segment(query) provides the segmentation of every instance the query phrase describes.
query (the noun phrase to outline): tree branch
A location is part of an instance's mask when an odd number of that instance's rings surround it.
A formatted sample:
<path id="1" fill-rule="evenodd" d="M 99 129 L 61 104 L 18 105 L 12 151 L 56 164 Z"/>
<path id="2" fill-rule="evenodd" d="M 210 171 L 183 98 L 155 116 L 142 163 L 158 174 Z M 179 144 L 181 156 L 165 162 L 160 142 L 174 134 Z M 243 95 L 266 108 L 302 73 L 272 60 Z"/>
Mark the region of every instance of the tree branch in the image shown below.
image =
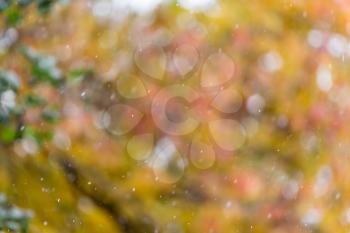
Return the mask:
<path id="1" fill-rule="evenodd" d="M 128 233 L 154 233 L 159 232 L 157 225 L 151 216 L 145 212 L 144 207 L 133 195 L 119 187 L 115 189 L 115 186 L 112 182 L 92 168 L 79 165 L 68 156 L 63 153 L 54 154 L 54 159 L 57 161 L 67 177 L 69 182 L 80 192 L 88 197 L 98 206 L 103 209 L 112 216 L 123 232 Z"/>

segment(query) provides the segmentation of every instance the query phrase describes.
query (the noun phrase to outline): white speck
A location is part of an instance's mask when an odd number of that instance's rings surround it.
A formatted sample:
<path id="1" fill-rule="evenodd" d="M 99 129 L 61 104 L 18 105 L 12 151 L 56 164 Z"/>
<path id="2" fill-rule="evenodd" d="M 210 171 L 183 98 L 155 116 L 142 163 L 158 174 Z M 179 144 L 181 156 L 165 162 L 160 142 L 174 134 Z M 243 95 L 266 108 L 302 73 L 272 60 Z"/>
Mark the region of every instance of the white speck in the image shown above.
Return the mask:
<path id="1" fill-rule="evenodd" d="M 347 208 L 344 214 L 344 217 L 347 224 L 350 224 L 350 208 Z"/>
<path id="2" fill-rule="evenodd" d="M 296 196 L 299 190 L 299 185 L 297 181 L 295 180 L 290 180 L 283 189 L 282 192 L 283 196 L 287 199 L 294 199 Z"/>
<path id="3" fill-rule="evenodd" d="M 323 33 L 319 30 L 313 29 L 308 34 L 307 40 L 310 45 L 311 46 L 315 48 L 320 48 L 322 45 L 324 41 L 324 37 Z"/>
<path id="4" fill-rule="evenodd" d="M 227 201 L 225 204 L 225 208 L 229 208 L 233 206 L 233 205 L 232 201 Z"/>
<path id="5" fill-rule="evenodd" d="M 57 132 L 56 132 L 53 139 L 53 143 L 59 148 L 63 150 L 67 150 L 69 149 L 71 145 L 71 141 L 69 137 L 66 133 L 59 131 Z"/>
<path id="6" fill-rule="evenodd" d="M 333 79 L 332 74 L 330 69 L 325 66 L 320 66 L 317 71 L 316 78 L 317 85 L 321 91 L 327 92 L 332 88 L 333 84 Z"/>
<path id="7" fill-rule="evenodd" d="M 171 160 L 175 154 L 176 150 L 176 148 L 173 142 L 168 138 L 162 138 L 158 143 L 151 158 L 149 159 L 151 163 L 149 164 L 153 167 L 158 168 L 163 168 L 167 166 L 167 165 Z M 155 158 L 158 157 L 158 159 Z"/>
<path id="8" fill-rule="evenodd" d="M 110 1 L 96 1 L 98 2 L 94 3 L 92 11 L 94 16 L 101 18 L 103 18 L 108 17 L 111 13 L 112 5 Z"/>
<path id="9" fill-rule="evenodd" d="M 37 153 L 38 149 L 38 145 L 36 140 L 32 138 L 28 137 L 21 139 L 21 145 L 24 151 L 28 154 L 33 155 Z"/>
<path id="10" fill-rule="evenodd" d="M 170 138 L 165 137 L 159 140 L 151 156 L 147 159 L 146 163 L 154 170 L 156 180 L 159 180 L 163 182 L 170 183 L 174 183 L 178 181 L 182 176 L 184 172 L 185 167 L 187 166 L 186 162 L 178 152 L 174 143 Z M 172 169 L 172 172 L 169 171 Z"/>
<path id="11" fill-rule="evenodd" d="M 272 73 L 277 71 L 281 69 L 283 65 L 283 61 L 282 58 L 278 52 L 274 51 L 271 51 L 267 53 L 263 55 L 263 56 L 261 59 L 261 64 L 263 68 L 264 69 L 268 72 L 270 72 Z"/>
<path id="12" fill-rule="evenodd" d="M 327 44 L 327 51 L 333 56 L 338 58 L 345 54 L 347 47 L 347 41 L 345 36 L 336 33 L 332 35 Z"/>
<path id="13" fill-rule="evenodd" d="M 247 101 L 247 106 L 246 106 L 249 113 L 256 115 L 259 115 L 257 114 L 261 113 L 265 106 L 265 101 L 263 97 L 258 94 L 253 94 L 255 95 L 250 96 Z"/>
<path id="14" fill-rule="evenodd" d="M 12 28 L 9 28 L 0 39 L 0 50 L 1 52 L 9 47 L 16 41 L 18 37 L 18 33 L 16 29 Z"/>
<path id="15" fill-rule="evenodd" d="M 319 170 L 317 174 L 315 184 L 313 188 L 314 195 L 317 197 L 321 197 L 322 196 L 327 192 L 332 179 L 332 170 L 330 166 L 326 165 L 323 165 Z"/>
<path id="16" fill-rule="evenodd" d="M 217 3 L 216 0 L 178 0 L 179 5 L 184 8 L 193 11 L 206 11 L 215 7 Z"/>
<path id="17" fill-rule="evenodd" d="M 101 114 L 101 117 L 100 122 L 99 122 L 102 127 L 102 128 L 106 128 L 106 129 L 110 126 L 112 118 L 111 120 L 111 118 L 110 114 L 107 113 L 107 112 L 103 112 L 105 113 Z"/>
<path id="18" fill-rule="evenodd" d="M 6 110 L 10 109 L 14 107 L 15 107 L 16 103 L 16 95 L 14 91 L 10 90 L 6 90 L 1 94 L 0 101 L 1 107 L 5 109 Z"/>
<path id="19" fill-rule="evenodd" d="M 302 223 L 307 226 L 313 225 L 317 225 L 322 219 L 322 215 L 321 211 L 315 208 L 312 208 L 307 211 L 302 218 Z"/>
<path id="20" fill-rule="evenodd" d="M 14 208 L 10 209 L 8 214 L 12 217 L 15 218 L 22 218 L 24 214 L 24 213 L 21 209 L 17 207 L 12 207 Z"/>
<path id="21" fill-rule="evenodd" d="M 134 12 L 141 15 L 147 14 L 151 12 L 157 8 L 161 3 L 165 2 L 165 0 L 141 0 L 143 1 L 135 0 L 113 0 L 112 2 L 115 10 L 121 10 Z"/>

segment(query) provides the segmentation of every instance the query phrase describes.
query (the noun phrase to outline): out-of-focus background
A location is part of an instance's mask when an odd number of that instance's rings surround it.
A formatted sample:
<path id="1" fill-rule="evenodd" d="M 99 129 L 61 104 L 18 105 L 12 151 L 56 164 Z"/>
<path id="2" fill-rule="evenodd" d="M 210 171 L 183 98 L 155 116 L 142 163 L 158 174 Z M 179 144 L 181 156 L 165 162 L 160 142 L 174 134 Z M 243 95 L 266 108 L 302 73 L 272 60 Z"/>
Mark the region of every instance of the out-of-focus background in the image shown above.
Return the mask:
<path id="1" fill-rule="evenodd" d="M 226 233 L 267 232 L 271 233 L 332 232 L 350 232 L 350 122 L 350 3 L 346 0 L 124 0 L 0 0 L 0 232 L 33 232 L 63 233 L 67 232 L 186 233 Z"/>

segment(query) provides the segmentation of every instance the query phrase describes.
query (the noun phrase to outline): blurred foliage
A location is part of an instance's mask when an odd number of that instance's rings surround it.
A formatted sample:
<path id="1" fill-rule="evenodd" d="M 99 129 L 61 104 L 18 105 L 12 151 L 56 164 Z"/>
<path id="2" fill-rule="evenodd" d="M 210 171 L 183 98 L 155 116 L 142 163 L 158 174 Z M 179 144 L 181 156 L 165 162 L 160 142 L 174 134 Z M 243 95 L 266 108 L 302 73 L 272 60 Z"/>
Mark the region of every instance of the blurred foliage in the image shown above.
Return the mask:
<path id="1" fill-rule="evenodd" d="M 34 214 L 28 232 L 177 232 L 273 232 L 350 232 L 349 126 L 350 92 L 348 76 L 350 4 L 345 0 L 306 1 L 272 0 L 254 1 L 223 0 L 206 12 L 189 11 L 181 7 L 181 1 L 164 3 L 149 14 L 142 14 L 123 8 L 118 10 L 104 1 L 75 0 L 71 2 L 43 0 L 0 0 L 0 190 L 16 205 L 32 210 Z M 235 119 L 243 125 L 247 134 L 245 144 L 233 153 L 215 148 L 215 164 L 204 170 L 193 164 L 187 151 L 195 135 L 180 137 L 167 135 L 155 126 L 148 108 L 157 90 L 174 83 L 182 83 L 204 93 L 198 84 L 208 57 L 219 50 L 234 60 L 234 76 L 229 82 L 242 97 L 242 105 L 236 113 L 213 113 L 220 118 Z M 153 132 L 156 147 L 166 137 L 171 138 L 178 147 L 186 168 L 185 173 L 176 183 L 168 184 L 156 179 L 148 161 L 135 160 L 126 148 L 132 136 Z M 102 127 L 106 109 L 117 103 L 135 107 L 144 113 L 141 124 L 124 136 L 117 136 Z M 192 45 L 198 52 L 198 62 L 186 77 L 176 70 L 173 63 L 163 64 L 163 59 L 172 59 L 178 47 L 183 44 Z M 15 210 L 1 196 L 0 201 L 0 226 L 3 230 L 22 231 L 27 228 L 28 216 Z M 163 48 L 164 54 L 156 58 L 146 57 L 143 64 L 135 58 L 138 50 L 150 44 Z M 148 97 L 132 100 L 123 97 L 120 88 L 127 93 L 134 87 L 139 87 L 138 78 L 148 91 Z M 177 175 L 177 159 L 164 174 Z M 213 138 L 204 126 L 199 134 L 209 141 Z M 114 118 L 120 124 L 131 122 L 118 113 Z M 147 147 L 141 142 L 134 148 L 137 152 Z M 124 76 L 133 81 L 119 86 Z M 151 75 L 158 77 L 164 73 L 164 80 L 153 80 Z M 199 107 L 206 110 L 205 98 Z"/>
<path id="2" fill-rule="evenodd" d="M 19 208 L 12 205 L 7 201 L 6 197 L 2 194 L 0 196 L 0 230 L 8 232 L 20 232 L 24 233 L 28 232 L 28 224 L 30 216 L 30 213 L 20 209 Z"/>
<path id="3" fill-rule="evenodd" d="M 31 4 L 35 4 L 39 13 L 45 14 L 49 12 L 50 8 L 57 0 L 2 0 L 0 3 L 0 12 L 1 12 L 6 15 L 6 19 L 8 24 L 13 25 L 18 24 L 21 19 L 22 21 L 22 10 L 27 7 Z"/>

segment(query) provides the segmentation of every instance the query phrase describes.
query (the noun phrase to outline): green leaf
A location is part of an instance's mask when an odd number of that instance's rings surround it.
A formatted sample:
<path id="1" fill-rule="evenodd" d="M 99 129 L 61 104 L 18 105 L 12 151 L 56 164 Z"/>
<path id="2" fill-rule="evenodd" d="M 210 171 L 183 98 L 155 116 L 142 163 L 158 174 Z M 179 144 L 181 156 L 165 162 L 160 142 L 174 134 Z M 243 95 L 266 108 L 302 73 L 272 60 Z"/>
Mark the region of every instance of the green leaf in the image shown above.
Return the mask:
<path id="1" fill-rule="evenodd" d="M 34 137 L 39 144 L 40 145 L 42 145 L 43 142 L 51 140 L 53 137 L 53 133 L 49 131 L 35 131 Z"/>
<path id="2" fill-rule="evenodd" d="M 38 96 L 34 95 L 29 95 L 25 97 L 25 104 L 29 106 L 42 106 L 48 103 L 47 102 L 45 99 L 44 99 Z"/>
<path id="3" fill-rule="evenodd" d="M 41 144 L 42 142 L 46 140 L 50 140 L 52 137 L 52 133 L 45 131 L 39 131 L 39 130 L 34 128 L 31 126 L 26 126 L 23 131 L 23 137 L 28 138 L 34 139 L 37 143 Z"/>
<path id="4" fill-rule="evenodd" d="M 13 8 L 13 9 L 8 10 L 7 13 L 7 22 L 11 25 L 16 25 L 22 18 L 22 16 L 18 10 Z"/>
<path id="5" fill-rule="evenodd" d="M 16 131 L 15 127 L 11 126 L 6 126 L 5 128 L 1 129 L 0 134 L 0 139 L 2 142 L 9 143 L 13 142 L 16 138 Z"/>
<path id="6" fill-rule="evenodd" d="M 73 70 L 68 73 L 67 76 L 67 77 L 69 81 L 74 81 L 72 82 L 78 81 L 78 82 L 82 80 L 83 79 L 85 79 L 83 78 L 87 76 L 91 76 L 93 75 L 93 71 L 90 69 L 76 69 L 78 70 Z"/>
<path id="7" fill-rule="evenodd" d="M 22 47 L 20 50 L 25 57 L 31 62 L 32 66 L 32 74 L 34 78 L 34 82 L 47 82 L 51 84 L 53 86 L 59 86 L 63 82 L 62 78 L 62 74 L 61 70 L 57 67 L 56 61 L 54 57 L 42 55 L 30 48 Z"/>
<path id="8" fill-rule="evenodd" d="M 56 0 L 37 0 L 38 10 L 40 13 L 44 14 L 48 13 L 51 7 Z"/>

